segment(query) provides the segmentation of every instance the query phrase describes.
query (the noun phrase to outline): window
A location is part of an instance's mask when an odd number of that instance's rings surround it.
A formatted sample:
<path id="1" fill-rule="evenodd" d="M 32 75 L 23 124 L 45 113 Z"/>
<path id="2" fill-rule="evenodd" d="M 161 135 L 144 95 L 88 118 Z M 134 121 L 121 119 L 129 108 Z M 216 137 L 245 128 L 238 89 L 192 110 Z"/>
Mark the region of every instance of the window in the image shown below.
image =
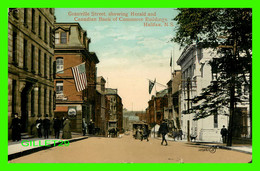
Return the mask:
<path id="1" fill-rule="evenodd" d="M 35 55 L 35 49 L 34 45 L 31 45 L 31 72 L 35 73 L 34 63 Z"/>
<path id="2" fill-rule="evenodd" d="M 204 70 L 203 72 L 205 64 L 206 63 L 202 63 L 201 66 L 200 73 L 201 71 L 201 76 L 203 79 L 204 74 Z"/>
<path id="3" fill-rule="evenodd" d="M 23 52 L 23 68 L 26 70 L 28 70 L 27 65 L 27 41 L 28 40 L 24 39 L 24 43 Z"/>
<path id="4" fill-rule="evenodd" d="M 49 10 L 50 14 L 54 14 L 53 9 L 54 8 L 49 8 Z"/>
<path id="5" fill-rule="evenodd" d="M 47 44 L 47 24 L 48 23 L 44 22 L 44 40 Z"/>
<path id="6" fill-rule="evenodd" d="M 13 43 L 12 55 L 12 59 L 14 64 L 17 64 L 17 34 L 14 30 L 13 32 L 13 40 L 12 45 Z"/>
<path id="7" fill-rule="evenodd" d="M 57 81 L 56 84 L 56 94 L 63 94 L 63 81 Z"/>
<path id="8" fill-rule="evenodd" d="M 67 42 L 67 33 L 65 32 L 61 32 L 61 38 L 60 43 L 62 44 L 66 44 Z"/>
<path id="9" fill-rule="evenodd" d="M 31 23 L 33 24 L 31 25 L 32 27 L 32 32 L 36 33 L 35 32 L 35 11 L 32 7 L 32 20 L 31 18 L 32 22 Z"/>
<path id="10" fill-rule="evenodd" d="M 53 47 L 52 37 L 53 33 L 52 34 L 52 29 L 53 28 L 49 27 L 49 46 L 52 47 Z"/>
<path id="11" fill-rule="evenodd" d="M 41 87 L 38 87 L 38 117 L 42 116 L 41 113 Z"/>
<path id="12" fill-rule="evenodd" d="M 248 95 L 249 93 L 249 86 L 250 85 L 246 84 L 244 86 L 244 95 Z"/>
<path id="13" fill-rule="evenodd" d="M 56 59 L 56 73 L 64 73 L 64 70 L 63 72 L 64 68 L 64 65 L 63 58 L 61 57 L 57 58 Z"/>
<path id="14" fill-rule="evenodd" d="M 41 16 L 39 15 L 38 28 L 38 35 L 41 39 Z"/>
<path id="15" fill-rule="evenodd" d="M 38 75 L 41 76 L 41 51 L 39 48 L 38 53 Z"/>
<path id="16" fill-rule="evenodd" d="M 218 128 L 218 114 L 216 112 L 214 115 L 214 128 Z"/>
<path id="17" fill-rule="evenodd" d="M 50 55 L 49 60 L 49 79 L 52 80 L 52 57 Z"/>
<path id="18" fill-rule="evenodd" d="M 46 79 L 47 75 L 47 55 L 48 54 L 44 53 L 44 76 Z"/>
<path id="19" fill-rule="evenodd" d="M 27 17 L 28 15 L 28 9 L 26 8 L 24 8 L 24 26 L 27 27 L 28 27 Z"/>
<path id="20" fill-rule="evenodd" d="M 12 114 L 16 113 L 16 92 L 17 84 L 16 80 L 12 80 Z"/>
<path id="21" fill-rule="evenodd" d="M 47 90 L 48 89 L 44 88 L 44 115 L 48 114 L 46 113 L 47 111 Z"/>
<path id="22" fill-rule="evenodd" d="M 18 13 L 19 12 L 17 8 L 9 8 L 9 10 L 8 14 L 12 14 L 14 18 L 18 19 L 19 18 Z"/>
<path id="23" fill-rule="evenodd" d="M 49 90 L 49 113 L 51 117 L 52 111 L 52 107 L 51 109 L 52 103 L 52 92 L 53 91 Z"/>
<path id="24" fill-rule="evenodd" d="M 35 96 L 34 89 L 32 89 L 31 94 L 31 116 L 34 117 L 35 115 L 34 104 L 35 104 L 34 100 L 35 102 Z"/>
<path id="25" fill-rule="evenodd" d="M 55 44 L 59 44 L 60 42 L 60 36 L 59 32 L 57 33 L 55 33 Z"/>

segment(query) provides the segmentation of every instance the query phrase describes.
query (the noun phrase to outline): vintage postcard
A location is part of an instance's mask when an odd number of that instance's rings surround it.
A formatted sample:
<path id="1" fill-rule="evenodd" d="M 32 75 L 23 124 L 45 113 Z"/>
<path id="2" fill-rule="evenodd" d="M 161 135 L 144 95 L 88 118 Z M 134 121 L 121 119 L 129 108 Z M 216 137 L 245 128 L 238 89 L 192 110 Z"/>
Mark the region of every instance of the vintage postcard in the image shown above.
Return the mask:
<path id="1" fill-rule="evenodd" d="M 252 8 L 247 8 L 8 8 L 8 163 L 14 163 L 252 163 Z"/>

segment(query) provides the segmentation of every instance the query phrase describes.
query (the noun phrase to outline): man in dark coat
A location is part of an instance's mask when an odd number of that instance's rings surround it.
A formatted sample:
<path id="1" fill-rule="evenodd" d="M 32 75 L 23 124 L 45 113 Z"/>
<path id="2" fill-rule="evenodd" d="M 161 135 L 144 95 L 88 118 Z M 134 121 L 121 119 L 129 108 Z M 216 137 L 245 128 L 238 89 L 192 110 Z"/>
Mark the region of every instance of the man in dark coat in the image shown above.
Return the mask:
<path id="1" fill-rule="evenodd" d="M 149 132 L 148 128 L 144 125 L 142 131 L 141 142 L 143 139 L 147 139 L 147 143 L 149 141 L 148 137 L 149 139 Z"/>
<path id="2" fill-rule="evenodd" d="M 55 134 L 55 138 L 59 139 L 61 125 L 61 121 L 59 120 L 60 119 L 55 117 L 53 121 L 53 127 Z"/>
<path id="3" fill-rule="evenodd" d="M 223 143 L 226 143 L 228 131 L 225 127 L 225 125 L 223 125 L 223 129 L 222 127 L 220 134 L 221 132 Z"/>
<path id="4" fill-rule="evenodd" d="M 15 141 L 20 141 L 21 139 L 21 123 L 19 117 L 18 119 L 18 115 L 16 112 L 14 115 L 14 119 L 13 117 L 12 122 L 10 128 L 11 130 L 12 128 L 12 140 Z"/>
<path id="5" fill-rule="evenodd" d="M 180 128 L 179 133 L 178 140 L 180 138 L 181 141 L 182 139 L 182 137 L 183 133 L 181 129 Z"/>
<path id="6" fill-rule="evenodd" d="M 159 131 L 160 134 L 161 132 L 162 136 L 162 140 L 161 145 L 163 145 L 164 140 L 166 143 L 166 147 L 168 145 L 167 140 L 166 141 L 165 136 L 169 131 L 167 124 L 165 120 L 164 119 L 160 126 Z"/>
<path id="7" fill-rule="evenodd" d="M 46 115 L 44 120 L 43 121 L 44 136 L 45 139 L 49 138 L 50 126 L 50 120 L 48 119 L 48 115 Z"/>
<path id="8" fill-rule="evenodd" d="M 38 133 L 38 137 L 41 138 L 42 136 L 42 120 L 39 116 L 38 119 L 36 121 L 36 128 Z"/>

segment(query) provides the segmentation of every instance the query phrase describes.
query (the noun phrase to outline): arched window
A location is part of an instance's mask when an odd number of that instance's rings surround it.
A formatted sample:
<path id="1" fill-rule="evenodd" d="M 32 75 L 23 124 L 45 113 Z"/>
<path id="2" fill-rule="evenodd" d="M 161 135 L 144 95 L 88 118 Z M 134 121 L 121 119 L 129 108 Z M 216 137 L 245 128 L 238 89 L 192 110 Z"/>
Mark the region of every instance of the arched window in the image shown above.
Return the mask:
<path id="1" fill-rule="evenodd" d="M 58 57 L 57 59 L 56 57 L 56 73 L 64 73 L 64 62 L 62 57 Z"/>

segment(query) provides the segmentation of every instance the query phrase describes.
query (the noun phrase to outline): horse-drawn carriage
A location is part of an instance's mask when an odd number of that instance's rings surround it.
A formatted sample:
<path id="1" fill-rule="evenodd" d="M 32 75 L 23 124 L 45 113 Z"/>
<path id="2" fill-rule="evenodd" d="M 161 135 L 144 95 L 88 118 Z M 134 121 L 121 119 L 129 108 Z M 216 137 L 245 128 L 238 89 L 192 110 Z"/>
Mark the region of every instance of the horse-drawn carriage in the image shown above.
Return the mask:
<path id="1" fill-rule="evenodd" d="M 108 124 L 108 137 L 118 137 L 119 129 L 117 127 L 117 121 L 109 121 Z"/>
<path id="2" fill-rule="evenodd" d="M 134 122 L 133 125 L 133 137 L 136 139 L 141 139 L 143 134 L 143 129 L 144 127 L 147 131 L 148 137 L 150 132 L 149 129 L 149 127 L 147 123 L 140 121 L 138 122 Z"/>

